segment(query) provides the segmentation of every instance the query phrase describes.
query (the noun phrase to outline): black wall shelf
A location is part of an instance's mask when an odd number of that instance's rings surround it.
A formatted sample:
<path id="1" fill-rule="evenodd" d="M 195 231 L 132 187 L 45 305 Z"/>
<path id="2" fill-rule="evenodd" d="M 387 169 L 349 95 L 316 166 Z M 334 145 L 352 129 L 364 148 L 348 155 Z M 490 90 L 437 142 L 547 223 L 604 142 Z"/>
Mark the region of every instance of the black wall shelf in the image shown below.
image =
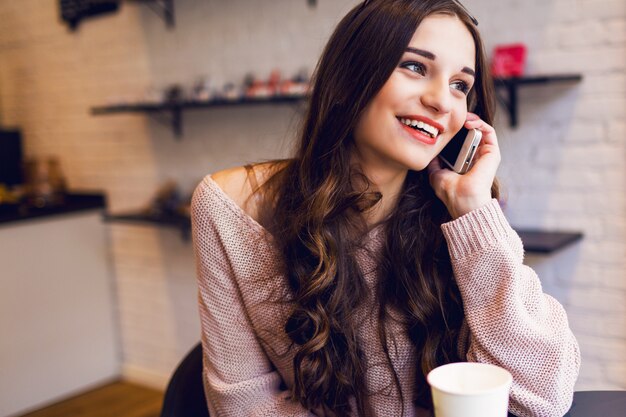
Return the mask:
<path id="1" fill-rule="evenodd" d="M 549 254 L 559 250 L 582 239 L 583 233 L 573 232 L 545 231 L 517 229 L 516 230 L 523 242 L 525 251 L 529 253 L 542 254 Z M 108 222 L 137 223 L 179 229 L 183 240 L 188 241 L 190 237 L 191 226 L 189 217 L 178 215 L 165 216 L 159 217 L 136 213 L 131 213 L 127 214 L 114 215 L 108 214 L 103 218 Z"/>
<path id="2" fill-rule="evenodd" d="M 530 85 L 538 85 L 556 83 L 576 83 L 582 81 L 582 75 L 578 74 L 559 74 L 555 75 L 544 75 L 504 78 L 496 78 L 494 81 L 497 92 L 504 91 L 504 95 L 498 94 L 498 98 L 501 104 L 505 107 L 508 112 L 509 118 L 509 125 L 514 128 L 518 126 L 518 90 L 521 86 Z"/>
<path id="3" fill-rule="evenodd" d="M 524 245 L 526 252 L 541 254 L 549 254 L 557 251 L 583 239 L 583 234 L 579 232 L 549 231 L 522 229 L 516 229 L 516 231 L 520 237 Z"/>
<path id="4" fill-rule="evenodd" d="M 171 126 L 177 140 L 182 137 L 182 114 L 184 110 L 207 108 L 234 107 L 253 105 L 265 105 L 272 104 L 276 105 L 285 104 L 299 104 L 305 99 L 306 95 L 290 95 L 288 96 L 278 96 L 254 98 L 242 98 L 234 100 L 222 99 L 215 99 L 208 101 L 186 101 L 174 103 L 140 103 L 120 105 L 94 107 L 90 110 L 92 115 L 102 115 L 120 113 L 146 113 L 153 116 L 157 121 L 162 122 L 162 118 L 166 118 L 166 123 Z"/>
<path id="5" fill-rule="evenodd" d="M 300 94 L 296 95 L 263 97 L 255 98 L 242 98 L 234 100 L 216 99 L 205 101 L 186 101 L 171 103 L 140 103 L 91 107 L 91 115 L 103 115 L 119 113 L 148 113 L 156 120 L 171 127 L 177 139 L 182 137 L 182 114 L 184 110 L 190 109 L 228 107 L 251 105 L 282 104 L 298 104 L 306 99 L 306 95 Z M 504 91 L 504 95 L 498 94 L 499 100 L 507 110 L 509 117 L 509 123 L 511 127 L 516 127 L 518 123 L 518 90 L 521 86 L 530 85 L 538 85 L 554 83 L 570 83 L 582 81 L 582 76 L 578 74 L 561 74 L 559 75 L 548 75 L 507 78 L 496 78 L 494 82 L 497 91 Z"/>

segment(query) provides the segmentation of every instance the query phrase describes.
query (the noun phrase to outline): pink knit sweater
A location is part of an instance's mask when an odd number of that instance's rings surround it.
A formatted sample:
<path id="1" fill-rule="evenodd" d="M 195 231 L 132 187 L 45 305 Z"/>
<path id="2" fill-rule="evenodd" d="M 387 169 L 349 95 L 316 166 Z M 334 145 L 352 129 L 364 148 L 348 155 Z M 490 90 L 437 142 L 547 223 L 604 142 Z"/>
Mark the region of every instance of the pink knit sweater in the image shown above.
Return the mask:
<path id="1" fill-rule="evenodd" d="M 293 381 L 292 354 L 288 353 L 289 340 L 283 329 L 287 312 L 286 307 L 266 302 L 286 292 L 287 284 L 280 270 L 280 257 L 269 233 L 230 198 L 209 175 L 197 186 L 192 201 L 192 229 L 197 266 L 204 366 L 204 382 L 210 416 L 314 416 L 288 397 Z M 555 417 L 564 415 L 571 405 L 574 384 L 578 373 L 580 358 L 577 343 L 569 328 L 565 312 L 557 301 L 542 292 L 541 284 L 533 270 L 523 264 L 523 248 L 520 240 L 503 215 L 496 200 L 490 204 L 442 226 L 449 248 L 455 275 L 462 295 L 465 311 L 465 330 L 470 332 L 469 346 L 463 346 L 469 360 L 496 364 L 509 370 L 514 380 L 510 396 L 510 411 L 519 416 Z M 376 314 L 364 307 L 354 312 L 368 365 L 366 378 L 376 416 L 401 416 L 401 404 L 385 360 L 376 329 Z M 415 355 L 410 342 L 400 327 L 389 322 L 388 331 L 395 335 L 397 349 L 390 349 L 392 363 L 400 381 L 405 400 L 404 416 L 427 416 L 426 411 L 411 405 L 412 386 L 416 370 Z M 368 285 L 374 286 L 378 278 L 373 255 L 383 246 L 382 228 L 376 227 L 369 234 L 366 249 L 356 255 Z M 363 306 L 375 305 L 376 300 L 368 300 Z"/>

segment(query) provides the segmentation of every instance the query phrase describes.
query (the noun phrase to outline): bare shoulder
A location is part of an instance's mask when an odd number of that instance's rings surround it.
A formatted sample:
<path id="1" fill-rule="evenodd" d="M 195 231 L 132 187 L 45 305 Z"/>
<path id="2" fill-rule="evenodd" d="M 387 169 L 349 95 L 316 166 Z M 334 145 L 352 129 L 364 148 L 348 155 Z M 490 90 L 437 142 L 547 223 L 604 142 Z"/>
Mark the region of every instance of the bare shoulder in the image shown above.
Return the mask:
<path id="1" fill-rule="evenodd" d="M 211 177 L 224 192 L 250 216 L 254 219 L 258 221 L 259 198 L 250 198 L 257 184 L 262 185 L 269 177 L 273 171 L 273 163 L 254 164 L 249 171 L 245 166 L 230 168 L 213 173 Z"/>

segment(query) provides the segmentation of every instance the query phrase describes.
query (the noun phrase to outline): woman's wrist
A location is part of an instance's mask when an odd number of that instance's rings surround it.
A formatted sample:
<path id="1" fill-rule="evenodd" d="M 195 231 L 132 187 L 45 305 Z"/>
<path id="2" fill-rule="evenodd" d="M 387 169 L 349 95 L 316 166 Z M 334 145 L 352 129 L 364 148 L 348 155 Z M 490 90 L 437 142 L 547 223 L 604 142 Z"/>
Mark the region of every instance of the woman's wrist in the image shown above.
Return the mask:
<path id="1" fill-rule="evenodd" d="M 485 206 L 490 203 L 492 198 L 490 194 L 488 195 L 475 196 L 463 198 L 457 198 L 453 200 L 448 208 L 449 213 L 453 219 L 457 219 L 462 216 Z"/>

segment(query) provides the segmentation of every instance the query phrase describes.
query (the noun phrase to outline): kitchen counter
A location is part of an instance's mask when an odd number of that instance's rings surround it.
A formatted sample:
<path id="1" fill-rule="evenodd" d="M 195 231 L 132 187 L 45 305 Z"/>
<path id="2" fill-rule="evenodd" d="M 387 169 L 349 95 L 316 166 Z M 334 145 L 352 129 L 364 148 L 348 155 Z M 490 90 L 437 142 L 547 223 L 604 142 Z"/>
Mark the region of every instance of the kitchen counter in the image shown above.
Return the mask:
<path id="1" fill-rule="evenodd" d="M 0 224 L 19 222 L 37 218 L 53 216 L 95 209 L 104 209 L 106 205 L 106 200 L 104 195 L 99 193 L 70 193 L 65 196 L 65 201 L 63 204 L 46 206 L 40 208 L 32 206 L 20 205 L 0 205 Z"/>
<path id="2" fill-rule="evenodd" d="M 21 415 L 118 378 L 121 373 L 117 324 L 114 308 L 114 285 L 106 226 L 101 219 L 105 201 L 103 194 L 69 194 L 64 205 L 39 208 L 2 206 L 0 214 L 0 258 L 2 286 L 0 293 L 0 327 L 3 339 L 0 348 L 2 367 L 0 374 L 0 416 Z"/>

